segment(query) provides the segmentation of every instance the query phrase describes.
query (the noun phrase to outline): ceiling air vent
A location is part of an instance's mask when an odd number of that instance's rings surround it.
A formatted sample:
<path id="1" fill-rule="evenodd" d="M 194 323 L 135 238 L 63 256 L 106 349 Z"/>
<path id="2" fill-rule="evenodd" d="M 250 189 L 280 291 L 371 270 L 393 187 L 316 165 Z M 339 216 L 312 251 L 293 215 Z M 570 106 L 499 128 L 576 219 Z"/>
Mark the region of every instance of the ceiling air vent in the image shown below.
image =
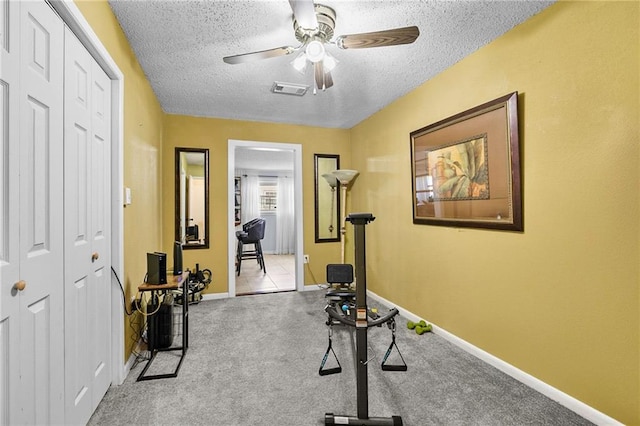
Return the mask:
<path id="1" fill-rule="evenodd" d="M 290 83 L 279 82 L 275 81 L 271 89 L 273 93 L 285 94 L 299 96 L 304 96 L 310 86 Z"/>

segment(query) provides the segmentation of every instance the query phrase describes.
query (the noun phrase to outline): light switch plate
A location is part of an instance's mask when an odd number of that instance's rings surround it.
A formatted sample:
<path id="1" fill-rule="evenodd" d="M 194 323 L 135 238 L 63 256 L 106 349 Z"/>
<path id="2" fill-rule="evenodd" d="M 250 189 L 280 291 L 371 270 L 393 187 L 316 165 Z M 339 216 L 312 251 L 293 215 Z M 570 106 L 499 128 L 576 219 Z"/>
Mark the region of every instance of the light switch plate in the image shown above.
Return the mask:
<path id="1" fill-rule="evenodd" d="M 125 188 L 125 205 L 130 205 L 132 202 L 131 188 L 127 188 L 129 187 Z"/>

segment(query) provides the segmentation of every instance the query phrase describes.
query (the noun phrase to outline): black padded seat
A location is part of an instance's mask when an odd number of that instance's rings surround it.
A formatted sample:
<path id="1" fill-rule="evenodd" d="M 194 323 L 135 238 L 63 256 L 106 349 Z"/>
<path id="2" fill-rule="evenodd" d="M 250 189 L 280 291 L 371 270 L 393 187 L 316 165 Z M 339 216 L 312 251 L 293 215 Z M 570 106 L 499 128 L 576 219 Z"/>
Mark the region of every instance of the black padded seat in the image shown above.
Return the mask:
<path id="1" fill-rule="evenodd" d="M 350 287 L 354 280 L 353 271 L 353 266 L 350 264 L 328 264 L 326 268 L 327 281 L 330 286 L 325 296 L 325 297 L 336 301 L 355 298 L 355 290 Z"/>

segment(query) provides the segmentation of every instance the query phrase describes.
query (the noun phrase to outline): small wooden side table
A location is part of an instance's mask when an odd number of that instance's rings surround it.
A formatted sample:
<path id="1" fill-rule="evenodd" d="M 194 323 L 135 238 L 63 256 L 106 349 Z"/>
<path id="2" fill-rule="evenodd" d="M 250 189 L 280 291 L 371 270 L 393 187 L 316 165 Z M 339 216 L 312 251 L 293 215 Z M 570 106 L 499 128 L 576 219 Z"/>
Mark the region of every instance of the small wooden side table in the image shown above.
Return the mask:
<path id="1" fill-rule="evenodd" d="M 165 348 L 150 348 L 151 356 L 147 363 L 139 375 L 137 381 L 171 378 L 177 377 L 178 373 L 183 361 L 188 348 L 188 307 L 187 298 L 183 296 L 182 311 L 182 346 Z M 142 283 L 138 288 L 138 292 L 152 292 L 151 300 L 159 304 L 159 296 L 173 290 L 183 289 L 183 295 L 188 295 L 188 284 L 189 272 L 188 270 L 180 275 L 167 275 L 167 284 Z M 149 375 L 145 375 L 155 358 L 157 353 L 163 351 L 182 351 L 178 364 L 172 373 Z"/>

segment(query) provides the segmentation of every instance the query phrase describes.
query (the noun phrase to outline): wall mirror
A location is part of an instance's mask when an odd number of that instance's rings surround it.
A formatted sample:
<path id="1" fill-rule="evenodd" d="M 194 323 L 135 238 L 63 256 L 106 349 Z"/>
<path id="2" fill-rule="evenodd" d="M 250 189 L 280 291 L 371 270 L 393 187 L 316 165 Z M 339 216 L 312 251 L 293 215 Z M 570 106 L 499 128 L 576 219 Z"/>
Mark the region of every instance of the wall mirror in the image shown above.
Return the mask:
<path id="1" fill-rule="evenodd" d="M 193 148 L 175 148 L 175 240 L 180 241 L 185 249 L 200 249 L 209 247 L 209 150 Z"/>
<path id="2" fill-rule="evenodd" d="M 331 172 L 340 168 L 339 159 L 339 155 L 321 154 L 314 154 L 314 169 L 315 173 L 314 178 L 315 200 L 315 243 L 328 242 L 337 242 L 341 240 L 340 231 L 340 221 L 339 217 L 340 207 L 339 184 L 336 178 Z"/>

